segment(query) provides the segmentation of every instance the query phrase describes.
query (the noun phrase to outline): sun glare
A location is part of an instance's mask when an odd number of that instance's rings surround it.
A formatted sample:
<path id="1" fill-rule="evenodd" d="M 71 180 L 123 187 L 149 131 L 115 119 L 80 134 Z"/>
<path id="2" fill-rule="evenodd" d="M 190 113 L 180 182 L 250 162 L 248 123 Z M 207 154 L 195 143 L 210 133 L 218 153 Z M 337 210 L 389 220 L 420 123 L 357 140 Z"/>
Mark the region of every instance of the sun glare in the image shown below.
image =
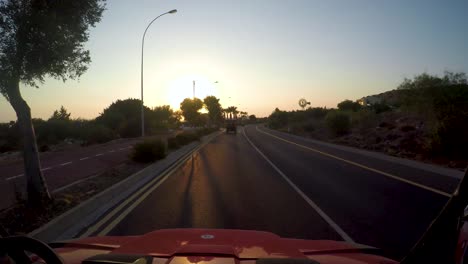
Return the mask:
<path id="1" fill-rule="evenodd" d="M 215 82 L 217 80 L 210 80 L 202 76 L 193 74 L 194 75 L 186 75 L 178 78 L 170 82 L 168 86 L 167 95 L 167 99 L 170 106 L 174 109 L 180 109 L 180 103 L 186 98 L 192 98 L 194 93 L 194 81 L 195 83 L 195 97 L 196 97 L 202 100 L 208 95 L 219 96 Z"/>

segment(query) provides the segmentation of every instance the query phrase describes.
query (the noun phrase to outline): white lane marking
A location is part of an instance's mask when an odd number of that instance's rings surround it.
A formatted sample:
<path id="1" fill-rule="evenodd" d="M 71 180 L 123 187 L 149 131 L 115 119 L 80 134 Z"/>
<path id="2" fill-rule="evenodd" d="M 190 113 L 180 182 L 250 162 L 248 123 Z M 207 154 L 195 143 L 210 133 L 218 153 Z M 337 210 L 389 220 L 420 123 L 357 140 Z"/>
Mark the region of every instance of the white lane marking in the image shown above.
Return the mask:
<path id="1" fill-rule="evenodd" d="M 112 153 L 116 151 L 114 150 L 111 150 L 107 152 Z"/>
<path id="2" fill-rule="evenodd" d="M 20 174 L 18 175 L 6 178 L 5 180 L 7 181 L 11 181 L 10 180 L 22 177 L 24 177 L 24 174 Z M 46 171 L 51 169 L 54 167 L 48 167 L 41 169 L 41 171 Z"/>
<path id="3" fill-rule="evenodd" d="M 100 153 L 95 155 L 96 157 L 104 155 L 102 154 L 104 153 Z"/>
<path id="4" fill-rule="evenodd" d="M 19 175 L 18 175 L 6 178 L 5 180 L 7 181 L 17 178 L 25 176 L 23 175 L 25 174 L 21 174 Z"/>
<path id="5" fill-rule="evenodd" d="M 89 157 L 84 157 L 82 158 L 78 159 L 81 161 L 89 159 Z"/>
<path id="6" fill-rule="evenodd" d="M 125 150 L 127 148 L 119 148 L 119 150 Z"/>
<path id="7" fill-rule="evenodd" d="M 70 164 L 73 162 L 67 162 L 60 164 L 60 166 L 65 166 Z"/>
<path id="8" fill-rule="evenodd" d="M 277 173 L 281 175 L 284 180 L 308 203 L 335 231 L 347 242 L 351 243 L 355 243 L 353 239 L 340 227 L 316 204 L 297 187 L 276 165 L 269 159 L 265 156 L 263 152 L 258 149 L 247 136 L 244 129 L 243 132 L 244 136 L 253 148 L 275 169 Z"/>
<path id="9" fill-rule="evenodd" d="M 395 180 L 399 181 L 433 192 L 449 198 L 453 195 L 452 194 L 444 192 L 440 190 L 418 183 L 400 177 L 395 175 L 378 170 L 343 158 L 309 147 L 290 141 L 261 130 L 256 126 L 257 131 L 268 135 L 277 139 L 288 143 L 317 153 L 349 164 L 359 167 L 363 169 L 371 171 Z"/>

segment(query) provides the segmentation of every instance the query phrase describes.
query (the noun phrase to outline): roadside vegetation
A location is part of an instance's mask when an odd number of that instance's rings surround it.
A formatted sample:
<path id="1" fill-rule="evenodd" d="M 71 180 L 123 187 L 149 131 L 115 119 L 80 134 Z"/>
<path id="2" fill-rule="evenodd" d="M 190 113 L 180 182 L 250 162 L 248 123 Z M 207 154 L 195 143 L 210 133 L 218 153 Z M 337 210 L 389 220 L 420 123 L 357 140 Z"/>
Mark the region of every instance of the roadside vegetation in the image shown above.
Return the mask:
<path id="1" fill-rule="evenodd" d="M 204 136 L 212 133 L 218 130 L 218 128 L 206 128 L 198 129 L 194 131 L 188 131 L 179 133 L 175 136 L 167 138 L 167 143 L 162 140 L 158 139 L 148 139 L 142 142 L 135 145 L 131 154 L 132 161 L 143 163 L 153 162 L 165 158 L 169 150 L 175 150 L 181 147 L 196 141 L 198 141 Z"/>
<path id="2" fill-rule="evenodd" d="M 267 123 L 270 128 L 313 138 L 387 153 L 391 155 L 431 162 L 452 167 L 464 169 L 468 158 L 468 91 L 467 76 L 463 73 L 456 73 L 446 72 L 442 77 L 425 74 L 418 75 L 412 79 L 406 79 L 394 90 L 376 95 L 365 97 L 355 101 L 345 100 L 339 103 L 336 108 L 314 107 L 296 111 L 282 111 L 276 108 L 269 117 Z"/>

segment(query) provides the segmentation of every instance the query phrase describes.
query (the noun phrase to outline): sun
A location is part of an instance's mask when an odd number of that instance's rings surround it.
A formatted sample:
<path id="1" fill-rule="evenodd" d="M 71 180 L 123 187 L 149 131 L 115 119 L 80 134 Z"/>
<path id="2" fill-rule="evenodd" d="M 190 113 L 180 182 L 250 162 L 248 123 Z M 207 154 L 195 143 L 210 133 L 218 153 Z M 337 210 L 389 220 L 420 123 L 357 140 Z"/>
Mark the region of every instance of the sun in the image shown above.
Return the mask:
<path id="1" fill-rule="evenodd" d="M 195 97 L 203 100 L 206 96 L 211 95 L 218 97 L 218 93 L 216 85 L 215 80 L 210 80 L 203 76 L 195 74 L 180 76 L 169 83 L 167 91 L 167 99 L 171 108 L 176 109 L 180 109 L 180 103 L 186 98 L 192 98 L 194 91 L 193 87 L 195 81 Z"/>

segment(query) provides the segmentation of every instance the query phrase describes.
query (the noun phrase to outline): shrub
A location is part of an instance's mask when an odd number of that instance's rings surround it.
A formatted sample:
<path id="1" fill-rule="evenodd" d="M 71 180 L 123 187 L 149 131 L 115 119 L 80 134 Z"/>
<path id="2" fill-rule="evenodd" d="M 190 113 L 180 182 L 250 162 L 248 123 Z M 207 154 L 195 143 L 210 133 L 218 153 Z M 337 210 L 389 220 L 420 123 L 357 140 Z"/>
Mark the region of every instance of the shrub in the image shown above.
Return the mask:
<path id="1" fill-rule="evenodd" d="M 180 146 L 186 145 L 192 142 L 200 139 L 200 137 L 197 133 L 187 132 L 183 132 L 175 136 L 177 142 L 179 145 Z"/>
<path id="2" fill-rule="evenodd" d="M 203 128 L 198 130 L 197 131 L 196 133 L 198 134 L 199 138 L 200 137 L 210 134 L 218 130 L 217 128 Z"/>
<path id="3" fill-rule="evenodd" d="M 334 135 L 339 136 L 346 134 L 350 131 L 351 125 L 350 117 L 346 114 L 342 112 L 338 111 L 333 111 L 328 113 L 325 120 L 328 127 Z"/>
<path id="4" fill-rule="evenodd" d="M 382 127 L 386 126 L 388 124 L 383 124 L 384 126 L 379 126 L 384 122 L 379 123 L 381 118 L 381 116 L 379 116 L 374 112 L 368 109 L 362 109 L 359 111 L 351 113 L 352 125 L 354 127 L 358 129 L 361 133 L 367 130 L 367 129 L 372 128 L 376 126 Z M 392 129 L 389 125 L 388 129 Z"/>
<path id="5" fill-rule="evenodd" d="M 39 151 L 41 152 L 45 152 L 50 151 L 50 149 L 48 145 L 42 145 L 39 147 Z"/>
<path id="6" fill-rule="evenodd" d="M 134 146 L 131 156 L 133 161 L 139 162 L 146 163 L 161 159 L 166 156 L 166 147 L 164 143 L 160 140 L 146 140 L 140 143 L 139 143 Z"/>
<path id="7" fill-rule="evenodd" d="M 350 100 L 347 100 L 340 102 L 337 106 L 339 110 L 346 111 L 351 111 L 355 112 L 359 110 L 362 106 L 357 102 L 354 102 Z"/>
<path id="8" fill-rule="evenodd" d="M 176 137 L 172 137 L 167 139 L 168 147 L 170 149 L 177 149 L 179 146 L 179 144 Z"/>
<path id="9" fill-rule="evenodd" d="M 315 127 L 314 124 L 313 124 L 310 122 L 307 123 L 302 126 L 302 127 L 305 132 L 311 132 L 315 131 Z"/>
<path id="10" fill-rule="evenodd" d="M 115 134 L 111 129 L 99 124 L 87 124 L 86 126 L 82 128 L 82 131 L 80 137 L 81 139 L 85 140 L 86 144 L 89 144 L 104 143 L 116 138 Z"/>

